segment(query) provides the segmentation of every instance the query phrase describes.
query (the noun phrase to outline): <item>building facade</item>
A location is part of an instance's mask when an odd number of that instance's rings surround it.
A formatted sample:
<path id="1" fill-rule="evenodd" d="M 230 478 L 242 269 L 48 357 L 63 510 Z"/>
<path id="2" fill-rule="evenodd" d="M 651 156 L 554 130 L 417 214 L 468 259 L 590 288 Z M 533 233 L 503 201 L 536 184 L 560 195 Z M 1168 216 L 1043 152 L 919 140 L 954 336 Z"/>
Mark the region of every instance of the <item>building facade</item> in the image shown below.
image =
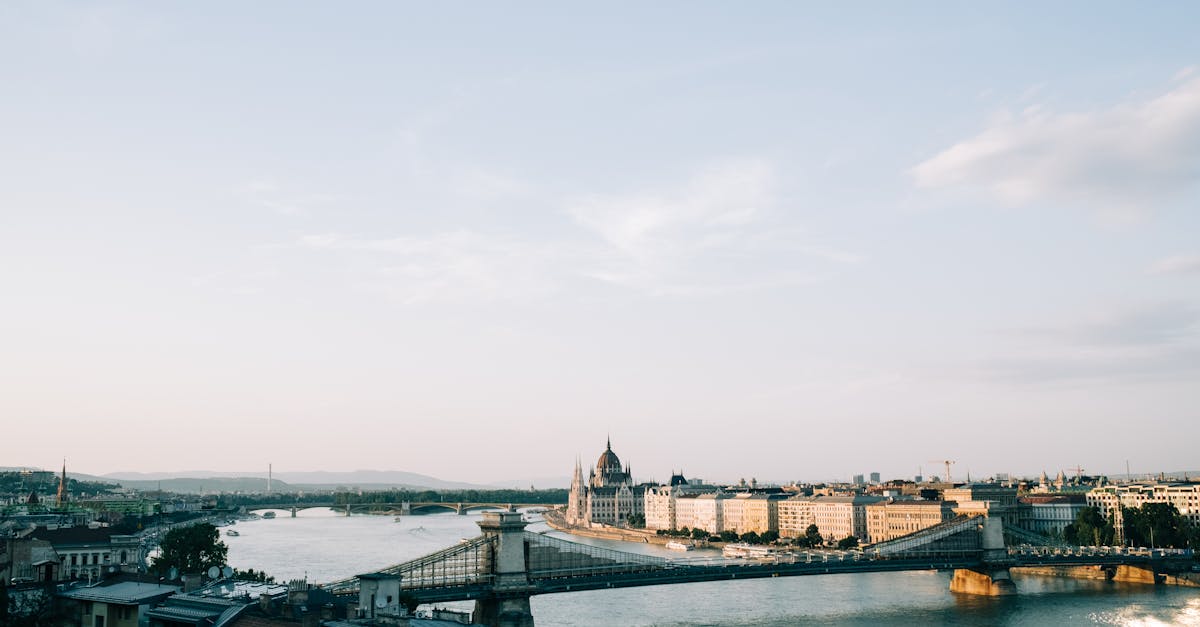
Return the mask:
<path id="1" fill-rule="evenodd" d="M 634 485 L 629 465 L 622 467 L 620 460 L 612 450 L 610 440 L 585 482 L 581 464 L 577 459 L 569 497 L 566 517 L 568 523 L 578 525 L 602 524 L 620 526 L 627 524 L 631 515 L 644 515 L 644 500 L 645 486 Z"/>
<path id="2" fill-rule="evenodd" d="M 1194 526 L 1200 526 L 1200 482 L 1186 481 L 1160 481 L 1162 482 L 1111 485 L 1094 488 L 1086 494 L 1086 504 L 1098 508 L 1107 517 L 1113 516 L 1118 506 L 1126 508 L 1138 508 L 1147 503 L 1171 503 Z"/>
<path id="3" fill-rule="evenodd" d="M 955 503 L 946 501 L 896 500 L 870 504 L 865 507 L 869 542 L 874 543 L 892 540 L 953 519 Z"/>
<path id="4" fill-rule="evenodd" d="M 796 538 L 804 535 L 806 530 L 811 525 L 816 523 L 813 514 L 813 507 L 814 497 L 808 496 L 796 496 L 781 501 L 777 504 L 778 530 L 781 537 L 786 538 Z"/>
<path id="5" fill-rule="evenodd" d="M 1033 495 L 1021 498 L 1019 502 L 1019 525 L 1026 530 L 1052 537 L 1062 537 L 1066 526 L 1074 522 L 1080 510 L 1087 506 L 1085 495 Z"/>
<path id="6" fill-rule="evenodd" d="M 883 501 L 883 497 L 857 496 L 832 496 L 813 499 L 812 506 L 813 519 L 823 537 L 830 541 L 852 536 L 864 541 L 868 540 L 866 506 Z"/>

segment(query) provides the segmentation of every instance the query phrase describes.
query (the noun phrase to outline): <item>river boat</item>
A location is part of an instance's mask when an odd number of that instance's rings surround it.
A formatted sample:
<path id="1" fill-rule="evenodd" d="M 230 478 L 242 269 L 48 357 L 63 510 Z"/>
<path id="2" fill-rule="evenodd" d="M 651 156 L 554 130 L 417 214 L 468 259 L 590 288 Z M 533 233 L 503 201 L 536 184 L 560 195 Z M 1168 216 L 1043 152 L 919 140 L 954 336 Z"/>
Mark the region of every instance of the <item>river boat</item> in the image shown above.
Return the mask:
<path id="1" fill-rule="evenodd" d="M 731 558 L 766 559 L 777 557 L 786 553 L 787 551 L 774 547 L 759 545 L 752 545 L 744 543 L 726 545 L 723 549 L 722 553 L 724 557 Z"/>
<path id="2" fill-rule="evenodd" d="M 236 530 L 231 529 L 227 530 L 225 535 L 227 536 L 234 537 L 240 536 L 240 533 Z"/>
<path id="3" fill-rule="evenodd" d="M 276 513 L 273 511 L 268 511 L 262 514 L 262 518 L 267 519 L 273 519 L 276 517 Z"/>
<path id="4" fill-rule="evenodd" d="M 686 543 L 674 540 L 672 540 L 665 545 L 667 549 L 679 551 L 690 551 L 695 549 L 694 545 L 690 543 Z"/>

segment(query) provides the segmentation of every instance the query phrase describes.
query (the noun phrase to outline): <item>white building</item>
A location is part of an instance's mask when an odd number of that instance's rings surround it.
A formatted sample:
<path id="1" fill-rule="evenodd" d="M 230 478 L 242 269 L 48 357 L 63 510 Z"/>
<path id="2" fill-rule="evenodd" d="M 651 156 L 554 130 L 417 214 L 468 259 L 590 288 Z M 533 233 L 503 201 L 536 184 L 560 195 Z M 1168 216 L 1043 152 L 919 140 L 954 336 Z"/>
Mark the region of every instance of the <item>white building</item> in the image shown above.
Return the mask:
<path id="1" fill-rule="evenodd" d="M 1105 516 L 1112 516 L 1118 505 L 1125 508 L 1139 508 L 1146 503 L 1171 503 L 1193 525 L 1200 525 L 1200 482 L 1182 481 L 1180 482 L 1161 482 L 1103 486 L 1092 489 L 1086 496 L 1087 504 L 1100 509 Z"/>
<path id="2" fill-rule="evenodd" d="M 813 507 L 814 497 L 798 496 L 778 502 L 778 530 L 782 538 L 793 538 L 803 536 L 810 525 L 815 524 L 813 513 Z"/>
<path id="3" fill-rule="evenodd" d="M 883 501 L 883 497 L 861 496 L 831 496 L 815 498 L 812 502 L 812 511 L 813 519 L 823 537 L 828 540 L 839 540 L 849 536 L 854 536 L 865 542 L 869 538 L 866 511 L 866 506 Z"/>
<path id="4" fill-rule="evenodd" d="M 700 479 L 686 480 L 682 474 L 677 473 L 672 475 L 670 485 L 648 486 L 644 489 L 643 506 L 647 529 L 678 529 L 686 526 L 690 528 L 694 521 L 694 509 L 689 509 L 685 522 L 679 523 L 677 514 L 679 498 L 684 495 L 693 495 L 719 491 L 716 486 L 704 485 Z"/>
<path id="5" fill-rule="evenodd" d="M 723 502 L 730 497 L 722 493 L 699 494 L 694 500 L 694 509 L 692 529 L 701 528 L 712 534 L 718 534 L 724 530 L 724 513 Z"/>
<path id="6" fill-rule="evenodd" d="M 1052 537 L 1062 537 L 1066 526 L 1074 522 L 1080 511 L 1088 505 L 1083 495 L 1034 495 L 1021 498 L 1019 504 L 1019 526 L 1029 531 Z"/>

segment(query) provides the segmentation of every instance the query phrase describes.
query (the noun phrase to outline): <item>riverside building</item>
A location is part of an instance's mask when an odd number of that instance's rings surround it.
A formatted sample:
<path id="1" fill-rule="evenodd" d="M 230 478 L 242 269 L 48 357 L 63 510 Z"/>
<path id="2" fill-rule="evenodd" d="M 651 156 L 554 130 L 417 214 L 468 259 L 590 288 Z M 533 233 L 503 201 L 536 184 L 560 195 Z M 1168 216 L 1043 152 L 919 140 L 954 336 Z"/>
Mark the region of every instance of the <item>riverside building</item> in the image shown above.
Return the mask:
<path id="1" fill-rule="evenodd" d="M 600 456 L 594 469 L 590 471 L 588 479 L 584 481 L 581 463 L 577 460 L 569 496 L 566 517 L 568 523 L 578 525 L 602 524 L 620 526 L 627 524 L 631 515 L 644 515 L 644 496 L 646 485 L 634 485 L 629 465 L 622 467 L 620 460 L 611 447 L 611 441 L 607 441 L 605 450 Z"/>
<path id="2" fill-rule="evenodd" d="M 1138 508 L 1147 503 L 1171 503 L 1193 525 L 1200 525 L 1200 482 L 1190 481 L 1160 481 L 1155 482 L 1120 485 L 1110 485 L 1094 488 L 1086 494 L 1087 505 L 1099 508 L 1107 516 L 1112 516 L 1117 513 L 1117 507 Z"/>

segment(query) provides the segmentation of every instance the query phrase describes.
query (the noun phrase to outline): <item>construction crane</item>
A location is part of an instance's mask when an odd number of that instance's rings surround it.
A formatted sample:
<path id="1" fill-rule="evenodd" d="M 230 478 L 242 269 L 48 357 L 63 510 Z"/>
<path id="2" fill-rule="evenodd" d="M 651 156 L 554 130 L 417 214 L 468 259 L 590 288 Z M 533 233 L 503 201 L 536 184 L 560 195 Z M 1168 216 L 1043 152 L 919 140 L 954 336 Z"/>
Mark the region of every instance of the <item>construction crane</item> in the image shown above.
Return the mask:
<path id="1" fill-rule="evenodd" d="M 930 460 L 926 463 L 937 463 L 944 464 L 945 468 L 945 474 L 944 481 L 947 483 L 952 483 L 951 476 L 951 466 L 957 462 L 954 460 Z"/>
<path id="2" fill-rule="evenodd" d="M 1077 464 L 1076 468 L 1070 468 L 1070 470 L 1074 470 L 1076 473 L 1076 482 L 1077 484 L 1081 483 L 1082 474 L 1085 470 Z"/>

